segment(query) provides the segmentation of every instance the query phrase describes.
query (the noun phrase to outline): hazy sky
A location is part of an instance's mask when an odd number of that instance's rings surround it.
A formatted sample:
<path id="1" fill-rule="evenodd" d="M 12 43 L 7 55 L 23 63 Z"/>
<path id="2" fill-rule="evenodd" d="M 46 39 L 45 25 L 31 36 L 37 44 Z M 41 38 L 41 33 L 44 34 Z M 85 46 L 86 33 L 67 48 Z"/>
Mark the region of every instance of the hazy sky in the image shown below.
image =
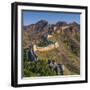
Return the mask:
<path id="1" fill-rule="evenodd" d="M 54 24 L 59 21 L 66 21 L 67 23 L 74 22 L 74 21 L 78 23 L 80 23 L 80 14 L 76 13 L 71 13 L 57 12 L 59 13 L 54 12 L 50 12 L 36 11 L 23 11 L 22 14 L 23 12 L 22 16 L 23 14 L 23 25 L 28 25 L 33 24 L 39 21 L 40 20 L 47 20 L 50 24 Z"/>

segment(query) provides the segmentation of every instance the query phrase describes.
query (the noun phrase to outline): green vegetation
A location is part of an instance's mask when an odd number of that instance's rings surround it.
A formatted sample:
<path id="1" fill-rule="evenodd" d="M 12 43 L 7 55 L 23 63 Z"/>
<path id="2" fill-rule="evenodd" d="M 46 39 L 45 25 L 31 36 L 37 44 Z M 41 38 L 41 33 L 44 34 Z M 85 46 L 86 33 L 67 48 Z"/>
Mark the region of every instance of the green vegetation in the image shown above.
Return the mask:
<path id="1" fill-rule="evenodd" d="M 28 62 L 29 60 L 28 53 L 28 49 L 23 49 L 23 58 L 24 62 Z"/>
<path id="2" fill-rule="evenodd" d="M 49 45 L 49 44 L 53 44 L 55 43 L 49 40 L 48 41 L 46 40 L 40 40 L 40 42 L 36 45 L 40 47 L 45 47 Z"/>
<path id="3" fill-rule="evenodd" d="M 39 61 L 28 63 L 29 62 L 24 62 L 24 73 L 23 71 L 24 77 L 28 77 L 33 76 L 31 77 L 38 76 L 51 76 L 56 75 L 55 71 L 51 70 L 48 65 L 46 60 L 37 60 Z"/>

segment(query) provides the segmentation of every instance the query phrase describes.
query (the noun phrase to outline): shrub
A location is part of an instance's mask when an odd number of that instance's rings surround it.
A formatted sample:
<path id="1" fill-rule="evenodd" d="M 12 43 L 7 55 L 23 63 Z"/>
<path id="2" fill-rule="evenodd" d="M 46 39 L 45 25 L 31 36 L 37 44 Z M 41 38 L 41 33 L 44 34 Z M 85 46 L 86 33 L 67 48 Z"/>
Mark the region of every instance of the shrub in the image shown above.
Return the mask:
<path id="1" fill-rule="evenodd" d="M 55 71 L 51 70 L 48 65 L 46 59 L 45 61 L 43 60 L 37 60 L 39 61 L 28 63 L 24 63 L 24 74 L 23 72 L 24 77 L 37 76 L 51 76 L 56 75 Z"/>

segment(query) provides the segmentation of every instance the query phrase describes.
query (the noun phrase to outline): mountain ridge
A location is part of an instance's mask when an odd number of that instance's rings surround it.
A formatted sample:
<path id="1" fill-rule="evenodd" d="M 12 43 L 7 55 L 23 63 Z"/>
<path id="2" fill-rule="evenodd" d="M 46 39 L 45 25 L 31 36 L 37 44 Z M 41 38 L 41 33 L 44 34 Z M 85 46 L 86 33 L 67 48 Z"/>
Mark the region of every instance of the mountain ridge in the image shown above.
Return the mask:
<path id="1" fill-rule="evenodd" d="M 42 48 L 47 47 L 49 45 L 53 45 L 57 42 L 58 43 L 58 47 L 56 48 L 51 49 L 47 51 L 41 52 L 38 50 L 36 50 L 37 56 L 39 59 L 40 60 L 54 60 L 58 63 L 60 63 L 66 66 L 64 67 L 66 68 L 64 73 L 66 74 L 64 75 L 69 75 L 76 74 L 76 75 L 80 74 L 80 24 L 79 24 L 75 22 L 74 22 L 67 24 L 67 22 L 61 22 L 59 21 L 55 24 L 49 24 L 48 21 L 44 20 L 41 20 L 39 21 L 34 24 L 32 24 L 22 28 L 23 30 L 23 49 L 27 51 L 29 50 L 30 45 L 36 45 Z M 49 38 L 47 37 L 50 36 Z"/>
<path id="2" fill-rule="evenodd" d="M 41 20 L 39 21 L 34 24 L 29 25 L 27 26 L 23 26 L 23 37 L 27 39 L 27 37 L 30 42 L 29 38 L 30 39 L 31 37 L 32 40 L 30 41 L 36 41 L 41 39 L 42 37 L 43 39 L 47 38 L 48 34 L 53 35 L 51 34 L 58 33 L 70 33 L 70 32 L 74 34 L 75 33 L 79 31 L 80 31 L 80 25 L 78 23 L 74 22 L 73 22 L 69 24 L 67 24 L 67 23 L 63 21 L 64 22 L 60 21 L 59 21 L 55 24 L 49 24 L 48 21 L 44 20 Z M 64 28 L 66 30 L 61 30 Z M 65 28 L 65 27 L 69 27 L 70 28 Z"/>

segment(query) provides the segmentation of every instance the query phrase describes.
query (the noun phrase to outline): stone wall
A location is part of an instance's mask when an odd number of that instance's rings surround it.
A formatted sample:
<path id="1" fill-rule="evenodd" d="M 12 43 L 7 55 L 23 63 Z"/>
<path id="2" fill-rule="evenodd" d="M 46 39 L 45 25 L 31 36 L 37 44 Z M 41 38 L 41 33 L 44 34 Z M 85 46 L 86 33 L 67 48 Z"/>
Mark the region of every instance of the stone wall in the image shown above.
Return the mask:
<path id="1" fill-rule="evenodd" d="M 57 41 L 55 44 L 51 44 L 45 47 L 39 47 L 35 45 L 34 45 L 33 49 L 35 50 L 33 51 L 38 51 L 42 52 L 51 50 L 59 47 L 59 45 Z"/>

